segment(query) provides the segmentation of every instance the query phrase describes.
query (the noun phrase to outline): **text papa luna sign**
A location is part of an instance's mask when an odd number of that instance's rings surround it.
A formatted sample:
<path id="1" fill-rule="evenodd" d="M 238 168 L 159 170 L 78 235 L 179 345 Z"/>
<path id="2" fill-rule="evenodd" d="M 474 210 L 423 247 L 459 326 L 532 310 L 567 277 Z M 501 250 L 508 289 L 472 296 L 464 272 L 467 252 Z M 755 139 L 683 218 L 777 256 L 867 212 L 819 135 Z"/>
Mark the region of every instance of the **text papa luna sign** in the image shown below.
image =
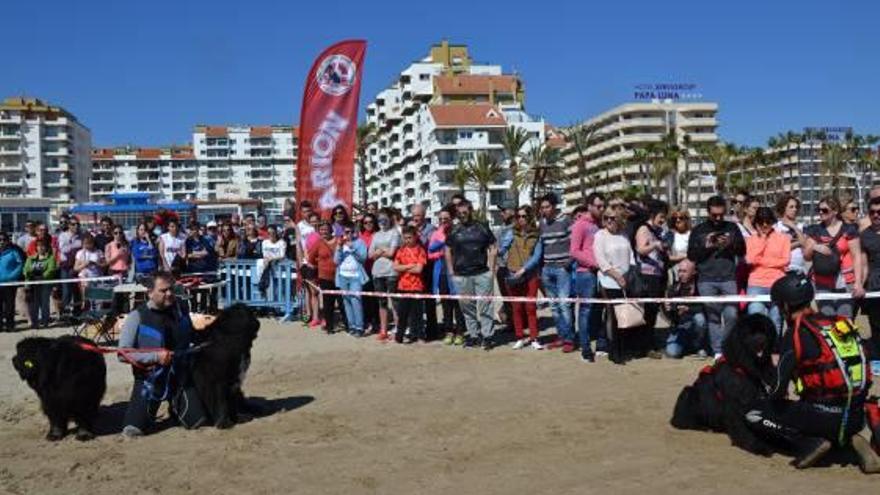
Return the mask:
<path id="1" fill-rule="evenodd" d="M 698 88 L 696 84 L 692 83 L 650 83 L 636 85 L 633 95 L 636 100 L 650 101 L 651 100 L 671 100 L 675 101 L 684 100 L 696 100 L 702 98 L 702 94 L 698 92 Z"/>

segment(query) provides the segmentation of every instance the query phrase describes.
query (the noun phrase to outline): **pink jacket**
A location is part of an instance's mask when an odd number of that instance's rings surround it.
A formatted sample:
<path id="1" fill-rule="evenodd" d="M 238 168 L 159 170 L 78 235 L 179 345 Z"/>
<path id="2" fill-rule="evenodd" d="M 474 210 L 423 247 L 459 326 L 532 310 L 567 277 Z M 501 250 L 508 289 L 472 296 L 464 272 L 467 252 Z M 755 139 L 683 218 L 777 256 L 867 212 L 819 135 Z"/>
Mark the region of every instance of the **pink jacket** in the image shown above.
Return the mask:
<path id="1" fill-rule="evenodd" d="M 570 255 L 577 262 L 577 272 L 592 271 L 598 269 L 598 264 L 596 260 L 593 248 L 595 234 L 599 229 L 590 214 L 582 214 L 572 227 L 570 246 Z"/>
<path id="2" fill-rule="evenodd" d="M 432 252 L 432 247 L 437 245 L 434 243 L 444 244 L 445 246 L 446 234 L 443 228 L 437 227 L 432 234 L 429 241 L 429 245 L 427 246 L 428 252 L 427 256 L 429 260 L 437 260 L 443 257 L 445 253 L 445 249 L 435 249 Z"/>
<path id="3" fill-rule="evenodd" d="M 777 280 L 784 276 L 786 270 L 790 263 L 791 251 L 790 247 L 791 241 L 789 237 L 774 230 L 766 237 L 754 235 L 746 239 L 746 262 L 752 267 L 748 280 L 748 286 L 769 288 Z"/>

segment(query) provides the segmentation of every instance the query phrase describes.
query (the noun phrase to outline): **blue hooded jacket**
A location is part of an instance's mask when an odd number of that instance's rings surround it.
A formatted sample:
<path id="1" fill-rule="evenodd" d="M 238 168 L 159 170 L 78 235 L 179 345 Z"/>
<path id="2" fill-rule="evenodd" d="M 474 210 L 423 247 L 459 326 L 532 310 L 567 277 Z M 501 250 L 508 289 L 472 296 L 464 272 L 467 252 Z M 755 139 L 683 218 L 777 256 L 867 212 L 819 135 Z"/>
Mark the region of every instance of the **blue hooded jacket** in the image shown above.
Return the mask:
<path id="1" fill-rule="evenodd" d="M 0 252 L 0 283 L 17 281 L 21 279 L 25 260 L 19 247 L 9 246 Z"/>

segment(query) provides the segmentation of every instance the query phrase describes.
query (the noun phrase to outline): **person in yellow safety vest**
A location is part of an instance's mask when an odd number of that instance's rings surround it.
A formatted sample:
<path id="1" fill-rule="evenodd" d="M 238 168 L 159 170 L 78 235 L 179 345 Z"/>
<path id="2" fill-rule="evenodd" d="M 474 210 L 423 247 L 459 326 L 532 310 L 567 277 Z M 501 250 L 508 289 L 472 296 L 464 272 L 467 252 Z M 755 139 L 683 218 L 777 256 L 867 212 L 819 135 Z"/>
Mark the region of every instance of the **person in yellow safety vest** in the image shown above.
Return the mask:
<path id="1" fill-rule="evenodd" d="M 770 386 L 768 398 L 755 405 L 746 415 L 747 424 L 759 434 L 793 447 L 796 453 L 793 465 L 800 469 L 808 468 L 820 460 L 835 444 L 840 447 L 852 447 L 858 455 L 861 469 L 866 473 L 880 473 L 880 457 L 873 451 L 868 440 L 857 433 L 865 426 L 864 408 L 867 394 L 871 382 L 866 349 L 854 324 L 846 318 L 829 318 L 813 312 L 811 306 L 814 296 L 813 285 L 804 275 L 791 272 L 776 282 L 771 289 L 771 301 L 780 307 L 788 322 L 788 329 L 782 338 L 777 382 Z M 786 399 L 789 384 L 793 380 L 800 401 Z"/>

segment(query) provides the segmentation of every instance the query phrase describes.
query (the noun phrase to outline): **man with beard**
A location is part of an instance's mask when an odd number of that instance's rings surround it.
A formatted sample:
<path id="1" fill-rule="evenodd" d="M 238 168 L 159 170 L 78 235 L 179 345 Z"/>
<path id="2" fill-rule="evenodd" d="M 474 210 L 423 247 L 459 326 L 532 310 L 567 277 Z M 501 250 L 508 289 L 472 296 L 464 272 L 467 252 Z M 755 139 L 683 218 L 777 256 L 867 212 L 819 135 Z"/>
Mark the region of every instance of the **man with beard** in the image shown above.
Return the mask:
<path id="1" fill-rule="evenodd" d="M 697 265 L 698 279 L 698 291 L 701 296 L 721 296 L 737 294 L 736 271 L 738 259 L 745 255 L 746 245 L 739 227 L 734 223 L 723 219 L 727 208 L 725 199 L 720 196 L 713 196 L 707 200 L 708 219 L 692 231 L 688 247 L 688 258 Z M 733 327 L 737 314 L 736 304 L 712 303 L 705 306 L 711 347 L 716 359 L 721 356 L 723 340 Z"/>
<path id="2" fill-rule="evenodd" d="M 121 355 L 120 360 L 131 363 L 134 381 L 124 420 L 123 437 L 130 438 L 142 436 L 152 425 L 161 401 L 170 400 L 172 395 L 169 381 L 174 353 L 187 349 L 190 342 L 192 324 L 188 314 L 180 310 L 173 291 L 173 278 L 168 273 L 161 273 L 146 281 L 148 301 L 129 314 L 123 323 L 119 341 L 119 348 L 145 349 L 145 352 L 135 352 Z"/>

